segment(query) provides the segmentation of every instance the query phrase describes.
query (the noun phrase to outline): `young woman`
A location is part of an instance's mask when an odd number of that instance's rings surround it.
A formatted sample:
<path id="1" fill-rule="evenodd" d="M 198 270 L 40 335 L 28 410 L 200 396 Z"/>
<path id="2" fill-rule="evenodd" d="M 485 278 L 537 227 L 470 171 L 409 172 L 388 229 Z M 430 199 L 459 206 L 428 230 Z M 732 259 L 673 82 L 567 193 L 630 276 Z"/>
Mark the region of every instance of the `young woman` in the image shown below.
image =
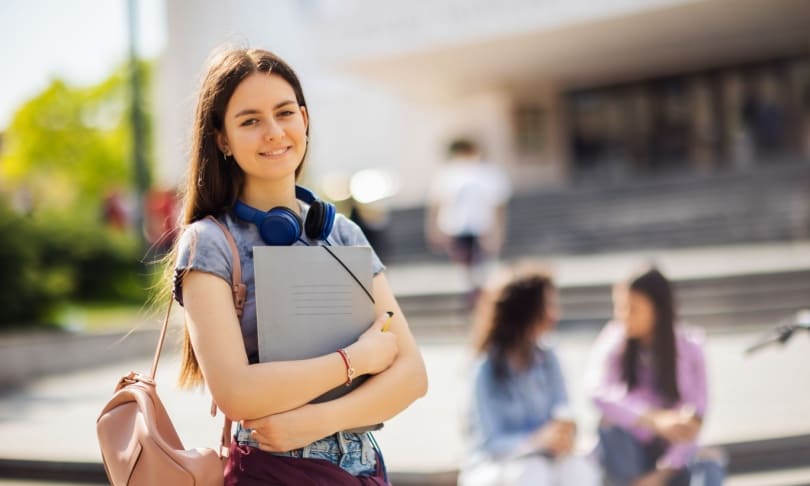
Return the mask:
<path id="1" fill-rule="evenodd" d="M 598 484 L 599 476 L 597 468 L 581 458 L 572 455 L 575 438 L 576 426 L 570 415 L 565 383 L 558 360 L 553 350 L 539 343 L 543 336 L 554 328 L 558 317 L 557 293 L 549 276 L 530 268 L 520 269 L 492 293 L 484 293 L 479 307 L 475 348 L 480 357 L 473 374 L 473 391 L 468 419 L 468 438 L 471 447 L 459 477 L 459 485 L 561 485 L 586 486 Z"/>
<path id="2" fill-rule="evenodd" d="M 232 49 L 214 56 L 203 79 L 197 104 L 183 214 L 184 232 L 174 252 L 174 295 L 185 308 L 186 330 L 180 382 L 185 385 L 206 384 L 219 408 L 230 418 L 238 422 L 226 473 L 226 484 L 349 484 L 383 476 L 381 457 L 370 433 L 345 432 L 387 421 L 426 393 L 427 379 L 421 355 L 384 274 L 382 262 L 374 255 L 373 292 L 378 320 L 350 346 L 316 358 L 283 362 L 258 362 L 257 326 L 252 247 L 267 244 L 293 244 L 368 245 L 358 227 L 340 214 L 332 214 L 311 194 L 295 186 L 308 149 L 309 116 L 300 82 L 291 67 L 272 53 L 256 49 Z M 236 215 L 235 209 L 239 204 L 261 212 L 276 208 L 297 231 L 288 242 L 283 230 L 263 228 Z M 243 312 L 237 317 L 232 290 L 232 254 L 225 235 L 211 215 L 233 235 L 239 254 L 246 292 Z M 345 384 L 354 368 L 354 376 L 374 375 L 352 392 L 334 400 L 315 404 L 309 402 L 327 391 Z M 323 463 L 322 459 L 335 465 L 325 478 L 310 470 L 296 479 L 275 464 L 293 465 L 289 472 Z M 387 311 L 394 312 L 388 332 L 381 332 Z"/>
<path id="3" fill-rule="evenodd" d="M 718 463 L 708 461 L 697 466 L 695 460 L 696 442 L 707 408 L 707 387 L 702 335 L 696 331 L 677 326 L 674 299 L 670 282 L 658 271 L 652 268 L 631 279 L 628 285 L 617 285 L 614 289 L 615 320 L 607 324 L 596 341 L 588 378 L 591 396 L 602 417 L 600 425 L 600 455 L 606 478 L 612 485 L 688 485 L 693 469 L 700 469 L 706 485 L 721 484 L 723 472 Z"/>

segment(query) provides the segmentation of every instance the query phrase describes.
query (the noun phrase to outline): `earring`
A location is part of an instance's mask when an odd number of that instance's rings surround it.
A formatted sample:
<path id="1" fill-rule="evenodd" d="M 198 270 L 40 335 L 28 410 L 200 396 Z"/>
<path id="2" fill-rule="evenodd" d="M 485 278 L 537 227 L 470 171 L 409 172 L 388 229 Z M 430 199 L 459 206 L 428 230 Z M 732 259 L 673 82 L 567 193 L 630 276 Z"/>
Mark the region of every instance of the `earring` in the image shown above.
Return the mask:
<path id="1" fill-rule="evenodd" d="M 223 155 L 225 160 L 227 161 L 230 155 L 230 154 L 227 153 L 223 151 Z"/>

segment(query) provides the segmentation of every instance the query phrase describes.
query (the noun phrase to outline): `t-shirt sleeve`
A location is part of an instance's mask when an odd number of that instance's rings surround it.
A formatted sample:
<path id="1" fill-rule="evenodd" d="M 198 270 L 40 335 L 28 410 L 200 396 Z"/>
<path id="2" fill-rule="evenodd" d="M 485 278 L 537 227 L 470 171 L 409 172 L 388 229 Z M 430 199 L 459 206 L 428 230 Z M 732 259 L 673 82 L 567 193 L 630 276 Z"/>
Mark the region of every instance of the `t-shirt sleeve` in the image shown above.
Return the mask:
<path id="1" fill-rule="evenodd" d="M 337 214 L 335 222 L 335 226 L 333 230 L 337 243 L 344 246 L 365 246 L 371 248 L 372 260 L 372 273 L 374 277 L 385 270 L 385 266 L 382 262 L 379 257 L 371 246 L 367 238 L 358 225 L 341 214 Z"/>
<path id="2" fill-rule="evenodd" d="M 200 220 L 189 225 L 182 233 L 178 242 L 176 259 L 174 269 L 173 295 L 178 304 L 183 305 L 182 284 L 184 275 L 191 270 L 203 271 L 220 277 L 230 284 L 232 272 L 231 251 L 226 236 L 214 222 L 206 220 Z"/>
<path id="3" fill-rule="evenodd" d="M 568 396 L 566 388 L 565 381 L 561 365 L 555 351 L 551 349 L 546 349 L 546 359 L 548 359 L 552 372 L 551 378 L 552 398 L 552 407 L 557 408 L 567 408 L 569 404 Z"/>

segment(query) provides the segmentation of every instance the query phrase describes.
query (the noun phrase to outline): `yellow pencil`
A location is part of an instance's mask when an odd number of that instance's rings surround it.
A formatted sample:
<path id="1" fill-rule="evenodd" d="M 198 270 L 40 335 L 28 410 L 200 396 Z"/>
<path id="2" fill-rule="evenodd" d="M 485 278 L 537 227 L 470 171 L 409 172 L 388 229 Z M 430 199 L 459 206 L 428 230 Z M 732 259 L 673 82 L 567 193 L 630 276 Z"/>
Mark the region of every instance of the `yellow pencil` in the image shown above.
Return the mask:
<path id="1" fill-rule="evenodd" d="M 394 313 L 390 311 L 386 311 L 389 317 L 385 323 L 384 323 L 382 328 L 381 331 L 385 333 L 388 329 L 392 321 Z"/>

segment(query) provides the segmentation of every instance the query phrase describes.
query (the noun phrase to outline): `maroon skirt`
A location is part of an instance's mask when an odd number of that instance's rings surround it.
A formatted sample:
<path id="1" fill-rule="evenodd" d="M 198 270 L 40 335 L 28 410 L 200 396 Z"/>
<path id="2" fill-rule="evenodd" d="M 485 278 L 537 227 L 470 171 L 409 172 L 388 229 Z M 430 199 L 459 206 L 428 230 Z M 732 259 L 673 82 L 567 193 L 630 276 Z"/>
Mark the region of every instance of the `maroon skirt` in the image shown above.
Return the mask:
<path id="1" fill-rule="evenodd" d="M 378 457 L 376 470 L 374 476 L 354 476 L 330 461 L 321 459 L 278 456 L 250 446 L 239 446 L 236 441 L 232 441 L 225 470 L 224 486 L 262 486 L 277 485 L 314 486 L 391 486 L 385 479 L 385 475 Z"/>

